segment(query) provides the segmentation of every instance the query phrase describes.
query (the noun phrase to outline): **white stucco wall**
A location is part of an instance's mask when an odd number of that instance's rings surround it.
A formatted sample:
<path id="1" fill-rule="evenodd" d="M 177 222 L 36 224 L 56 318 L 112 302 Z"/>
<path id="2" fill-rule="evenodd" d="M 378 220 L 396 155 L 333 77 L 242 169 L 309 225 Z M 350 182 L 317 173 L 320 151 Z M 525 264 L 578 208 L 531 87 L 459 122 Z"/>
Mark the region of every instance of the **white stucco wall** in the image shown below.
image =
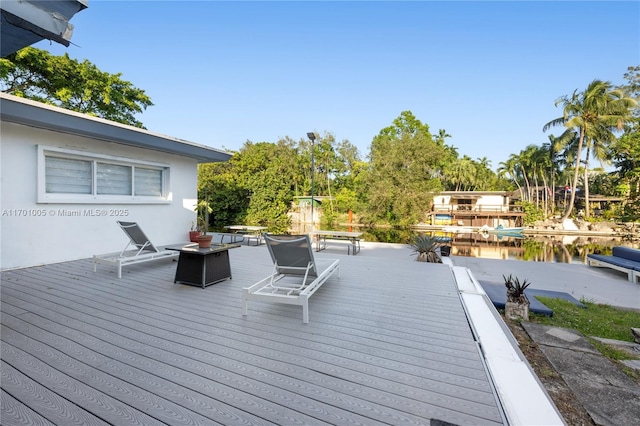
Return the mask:
<path id="1" fill-rule="evenodd" d="M 483 211 L 504 211 L 504 207 L 508 207 L 508 201 L 501 195 L 483 195 L 477 200 L 476 205 Z M 507 203 L 505 206 L 505 202 Z"/>
<path id="2" fill-rule="evenodd" d="M 162 245 L 187 241 L 190 224 L 195 218 L 194 206 L 197 196 L 197 160 L 174 155 L 39 129 L 11 123 L 3 122 L 0 128 L 0 163 L 1 167 L 0 196 L 0 241 L 0 268 L 7 269 L 86 258 L 97 254 L 121 251 L 129 240 L 115 222 L 119 220 L 138 222 L 153 244 Z M 170 168 L 170 202 L 163 204 L 54 204 L 37 202 L 37 148 L 38 144 L 53 147 L 85 151 L 92 154 L 112 155 L 129 159 L 167 164 Z M 78 212 L 79 216 L 62 216 L 61 211 Z"/>

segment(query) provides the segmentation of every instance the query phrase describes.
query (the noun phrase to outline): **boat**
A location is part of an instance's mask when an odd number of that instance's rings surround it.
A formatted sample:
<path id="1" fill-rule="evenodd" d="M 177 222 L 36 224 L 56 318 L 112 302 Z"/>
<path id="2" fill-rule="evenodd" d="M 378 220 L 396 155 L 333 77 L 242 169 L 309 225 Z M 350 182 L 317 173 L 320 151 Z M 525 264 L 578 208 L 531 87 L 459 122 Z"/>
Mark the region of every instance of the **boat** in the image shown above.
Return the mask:
<path id="1" fill-rule="evenodd" d="M 493 234 L 503 236 L 522 236 L 523 228 L 521 227 L 508 227 L 506 228 L 499 224 L 497 227 L 490 227 L 486 224 L 481 227 L 479 231 L 484 234 Z"/>

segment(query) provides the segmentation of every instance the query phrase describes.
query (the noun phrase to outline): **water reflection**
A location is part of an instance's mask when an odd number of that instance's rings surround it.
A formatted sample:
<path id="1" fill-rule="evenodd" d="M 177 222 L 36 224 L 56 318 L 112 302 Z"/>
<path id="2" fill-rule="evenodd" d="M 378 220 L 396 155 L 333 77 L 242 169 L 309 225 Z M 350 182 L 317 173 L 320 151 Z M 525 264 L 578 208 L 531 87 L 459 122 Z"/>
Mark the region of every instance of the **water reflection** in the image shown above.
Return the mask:
<path id="1" fill-rule="evenodd" d="M 586 236 L 527 236 L 521 238 L 473 233 L 446 234 L 441 232 L 427 232 L 450 240 L 452 255 L 496 259 L 503 259 L 563 263 L 579 263 L 586 264 L 587 255 L 593 253 L 610 255 L 613 247 L 619 245 L 640 248 L 639 244 L 630 242 L 616 237 Z M 396 243 L 408 243 L 415 232 L 410 229 L 394 228 L 372 228 L 363 230 L 365 240 L 372 241 Z"/>

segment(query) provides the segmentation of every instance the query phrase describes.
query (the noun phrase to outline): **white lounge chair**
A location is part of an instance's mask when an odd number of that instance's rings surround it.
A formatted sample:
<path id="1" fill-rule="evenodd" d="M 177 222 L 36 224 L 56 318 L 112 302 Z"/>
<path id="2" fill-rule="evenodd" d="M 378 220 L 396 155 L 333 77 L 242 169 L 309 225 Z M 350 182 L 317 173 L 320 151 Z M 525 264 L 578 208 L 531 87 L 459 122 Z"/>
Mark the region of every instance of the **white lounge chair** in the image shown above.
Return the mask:
<path id="1" fill-rule="evenodd" d="M 171 258 L 179 256 L 179 251 L 161 250 L 155 247 L 144 233 L 136 222 L 127 222 L 117 221 L 118 224 L 128 237 L 129 241 L 125 247 L 121 252 L 98 255 L 93 255 L 93 269 L 96 273 L 97 263 L 116 265 L 119 279 L 122 275 L 122 266 L 162 259 Z M 135 247 L 135 249 L 128 250 L 131 246 Z"/>
<path id="2" fill-rule="evenodd" d="M 325 259 L 315 260 L 308 235 L 263 235 L 264 239 L 274 264 L 274 268 L 272 274 L 252 286 L 243 289 L 243 315 L 248 315 L 248 300 L 254 300 L 303 306 L 303 323 L 309 323 L 308 306 L 308 300 L 336 270 L 339 277 L 339 259 Z"/>

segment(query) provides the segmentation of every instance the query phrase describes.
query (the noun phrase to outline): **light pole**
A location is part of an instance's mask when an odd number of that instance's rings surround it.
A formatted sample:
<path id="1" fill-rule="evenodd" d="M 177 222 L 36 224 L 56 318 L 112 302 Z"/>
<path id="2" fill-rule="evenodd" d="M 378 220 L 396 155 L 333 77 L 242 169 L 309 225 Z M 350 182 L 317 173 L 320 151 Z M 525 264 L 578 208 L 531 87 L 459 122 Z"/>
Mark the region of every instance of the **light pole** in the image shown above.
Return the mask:
<path id="1" fill-rule="evenodd" d="M 314 229 L 314 174 L 315 170 L 314 151 L 314 142 L 316 137 L 314 132 L 308 132 L 307 135 L 311 142 L 311 223 L 311 231 L 315 230 Z"/>

